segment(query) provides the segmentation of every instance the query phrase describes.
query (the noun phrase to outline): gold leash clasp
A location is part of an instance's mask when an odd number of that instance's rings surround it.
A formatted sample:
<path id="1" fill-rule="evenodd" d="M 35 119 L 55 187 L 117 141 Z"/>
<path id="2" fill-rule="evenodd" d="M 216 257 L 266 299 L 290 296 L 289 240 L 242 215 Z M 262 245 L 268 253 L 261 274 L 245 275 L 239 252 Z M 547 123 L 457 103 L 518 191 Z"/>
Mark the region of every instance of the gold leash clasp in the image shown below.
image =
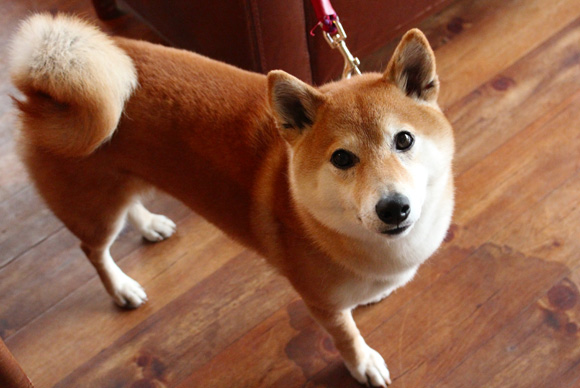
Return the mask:
<path id="1" fill-rule="evenodd" d="M 323 32 L 326 40 L 332 49 L 338 48 L 343 58 L 345 63 L 342 75 L 342 77 L 347 79 L 354 75 L 360 75 L 361 73 L 359 68 L 360 62 L 358 58 L 353 56 L 346 45 L 345 40 L 347 36 L 337 16 L 336 20 L 332 21 L 337 29 L 336 33 L 332 35 L 324 30 Z"/>

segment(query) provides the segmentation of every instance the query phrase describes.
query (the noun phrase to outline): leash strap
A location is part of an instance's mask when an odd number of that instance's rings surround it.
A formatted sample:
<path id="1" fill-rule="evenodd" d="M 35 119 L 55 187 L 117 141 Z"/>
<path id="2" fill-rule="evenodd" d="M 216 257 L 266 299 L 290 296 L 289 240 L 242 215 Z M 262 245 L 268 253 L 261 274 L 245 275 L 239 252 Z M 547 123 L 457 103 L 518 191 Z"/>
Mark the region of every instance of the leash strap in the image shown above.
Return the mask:
<path id="1" fill-rule="evenodd" d="M 353 75 L 362 74 L 359 68 L 360 62 L 358 58 L 353 56 L 346 46 L 345 40 L 347 36 L 340 22 L 338 17 L 329 0 L 310 0 L 316 15 L 319 22 L 315 25 L 309 33 L 314 37 L 314 30 L 319 26 L 322 28 L 325 39 L 332 49 L 338 48 L 343 58 L 345 63 L 342 75 L 343 78 L 349 78 Z"/>

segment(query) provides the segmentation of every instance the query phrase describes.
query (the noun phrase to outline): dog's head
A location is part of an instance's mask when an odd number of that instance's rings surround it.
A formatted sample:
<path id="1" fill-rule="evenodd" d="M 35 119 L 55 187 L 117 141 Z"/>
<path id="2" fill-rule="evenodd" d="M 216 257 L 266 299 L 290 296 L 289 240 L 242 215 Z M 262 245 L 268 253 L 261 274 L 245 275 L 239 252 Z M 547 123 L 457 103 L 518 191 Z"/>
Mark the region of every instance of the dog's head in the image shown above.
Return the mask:
<path id="1" fill-rule="evenodd" d="M 384 73 L 365 74 L 330 84 L 316 89 L 281 71 L 273 71 L 268 76 L 270 108 L 278 120 L 280 130 L 290 149 L 290 174 L 294 199 L 320 222 L 340 232 L 350 235 L 358 235 L 371 232 L 393 238 L 406 235 L 420 218 L 426 201 L 434 184 L 450 172 L 453 149 L 453 139 L 451 127 L 436 103 L 439 88 L 434 55 L 424 35 L 419 30 L 411 30 L 402 39 Z"/>

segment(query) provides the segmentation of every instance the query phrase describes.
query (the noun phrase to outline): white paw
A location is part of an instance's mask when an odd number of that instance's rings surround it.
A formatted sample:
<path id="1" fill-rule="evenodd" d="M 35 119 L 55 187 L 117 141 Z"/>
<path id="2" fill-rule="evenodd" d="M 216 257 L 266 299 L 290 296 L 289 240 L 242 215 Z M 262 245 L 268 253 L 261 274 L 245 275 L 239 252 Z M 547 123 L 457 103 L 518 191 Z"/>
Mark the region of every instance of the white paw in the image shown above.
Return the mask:
<path id="1" fill-rule="evenodd" d="M 387 366 L 381 355 L 376 351 L 365 344 L 365 350 L 363 355 L 357 365 L 351 365 L 345 363 L 350 373 L 359 383 L 376 387 L 385 387 L 389 384 L 391 384 L 390 374 L 387 368 Z"/>
<path id="2" fill-rule="evenodd" d="M 163 240 L 169 237 L 175 233 L 176 229 L 176 225 L 173 221 L 166 217 L 162 215 L 151 215 L 147 223 L 146 223 L 140 227 L 140 231 L 144 238 L 151 242 L 155 242 Z"/>
<path id="3" fill-rule="evenodd" d="M 112 295 L 117 305 L 124 308 L 128 308 L 132 309 L 137 308 L 146 302 L 147 302 L 147 296 L 144 290 L 138 282 L 123 274 L 123 278 L 117 280 L 113 290 Z"/>

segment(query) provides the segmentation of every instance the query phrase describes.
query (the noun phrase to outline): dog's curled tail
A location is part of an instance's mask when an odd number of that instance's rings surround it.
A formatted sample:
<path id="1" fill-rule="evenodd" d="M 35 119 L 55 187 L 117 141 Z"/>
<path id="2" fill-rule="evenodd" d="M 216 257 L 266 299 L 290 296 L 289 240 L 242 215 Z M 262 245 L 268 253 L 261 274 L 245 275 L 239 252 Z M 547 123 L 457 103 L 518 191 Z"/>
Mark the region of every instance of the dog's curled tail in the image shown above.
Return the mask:
<path id="1" fill-rule="evenodd" d="M 23 21 L 11 42 L 11 74 L 13 83 L 26 96 L 25 100 L 15 100 L 20 112 L 23 141 L 62 156 L 73 157 L 86 156 L 111 137 L 117 126 L 127 100 L 137 85 L 137 74 L 131 58 L 104 33 L 80 19 L 63 15 L 37 14 Z"/>

